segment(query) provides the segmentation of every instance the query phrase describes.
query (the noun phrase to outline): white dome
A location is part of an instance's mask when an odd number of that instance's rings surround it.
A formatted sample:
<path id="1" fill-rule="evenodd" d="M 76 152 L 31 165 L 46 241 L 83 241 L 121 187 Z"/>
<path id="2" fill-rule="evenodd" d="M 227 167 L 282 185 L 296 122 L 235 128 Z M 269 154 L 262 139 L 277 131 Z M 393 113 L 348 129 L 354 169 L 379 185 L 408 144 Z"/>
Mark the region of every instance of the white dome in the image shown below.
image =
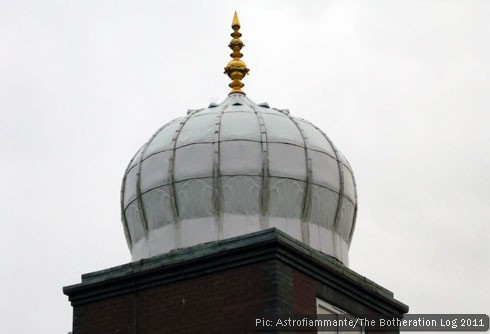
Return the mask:
<path id="1" fill-rule="evenodd" d="M 307 121 L 290 116 L 289 112 L 255 104 L 243 94 L 231 94 L 223 103 L 188 112 L 187 116 L 170 122 L 159 129 L 132 159 L 125 173 L 121 192 L 122 219 L 133 261 L 165 253 L 175 249 L 246 234 L 252 232 L 275 227 L 317 250 L 335 257 L 344 263 L 348 263 L 348 250 L 354 229 L 357 206 L 357 196 L 352 170 L 347 161 L 322 131 Z"/>

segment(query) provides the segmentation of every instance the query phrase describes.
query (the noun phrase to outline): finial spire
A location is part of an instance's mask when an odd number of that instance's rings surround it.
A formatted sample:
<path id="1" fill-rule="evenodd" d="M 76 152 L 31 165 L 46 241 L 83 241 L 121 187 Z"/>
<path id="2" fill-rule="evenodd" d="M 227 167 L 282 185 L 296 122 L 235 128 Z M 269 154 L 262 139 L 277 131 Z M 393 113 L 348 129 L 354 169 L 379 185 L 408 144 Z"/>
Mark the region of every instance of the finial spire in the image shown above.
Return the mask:
<path id="1" fill-rule="evenodd" d="M 229 86 L 233 90 L 228 94 L 239 93 L 245 95 L 245 93 L 240 89 L 245 85 L 240 81 L 248 74 L 249 70 L 246 65 L 241 59 L 244 55 L 240 52 L 244 45 L 240 38 L 242 35 L 239 31 L 240 27 L 240 23 L 238 17 L 237 12 L 235 11 L 231 27 L 232 27 L 233 31 L 234 32 L 230 35 L 234 38 L 230 41 L 229 47 L 233 52 L 229 55 L 233 58 L 227 65 L 224 69 L 224 73 L 227 74 L 232 81 Z"/>

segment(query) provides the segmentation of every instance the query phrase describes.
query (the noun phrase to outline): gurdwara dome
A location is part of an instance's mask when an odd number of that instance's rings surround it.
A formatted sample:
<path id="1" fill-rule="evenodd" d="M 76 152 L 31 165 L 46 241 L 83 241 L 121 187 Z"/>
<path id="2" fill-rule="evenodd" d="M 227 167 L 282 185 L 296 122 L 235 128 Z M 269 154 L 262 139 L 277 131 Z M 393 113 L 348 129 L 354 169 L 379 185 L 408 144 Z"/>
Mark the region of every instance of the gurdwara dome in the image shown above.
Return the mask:
<path id="1" fill-rule="evenodd" d="M 286 110 L 271 108 L 266 104 L 256 104 L 243 93 L 241 80 L 249 70 L 245 66 L 237 69 L 231 61 L 225 69 L 232 79 L 230 95 L 220 104 L 212 104 L 207 108 L 188 111 L 187 115 L 163 125 L 139 150 L 131 160 L 123 178 L 121 195 L 122 221 L 133 261 L 169 252 L 176 249 L 238 236 L 274 227 L 319 251 L 331 255 L 347 265 L 349 248 L 354 230 L 357 207 L 356 188 L 352 170 L 348 162 L 320 128 L 301 118 L 294 117 Z M 239 30 L 234 17 L 234 34 Z"/>

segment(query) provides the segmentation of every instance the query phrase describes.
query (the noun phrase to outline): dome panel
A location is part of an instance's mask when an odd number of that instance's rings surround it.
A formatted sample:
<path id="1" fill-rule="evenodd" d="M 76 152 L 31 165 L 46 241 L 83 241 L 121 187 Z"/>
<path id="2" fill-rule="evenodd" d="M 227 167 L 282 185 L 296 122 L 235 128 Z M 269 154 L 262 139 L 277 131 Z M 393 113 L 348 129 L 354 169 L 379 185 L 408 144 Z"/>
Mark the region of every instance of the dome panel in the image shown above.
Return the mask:
<path id="1" fill-rule="evenodd" d="M 178 119 L 169 123 L 160 129 L 156 134 L 150 141 L 148 146 L 145 150 L 144 155 L 144 159 L 150 155 L 160 151 L 172 149 L 173 148 L 173 144 L 172 140 L 175 136 L 180 124 L 183 119 Z"/>
<path id="2" fill-rule="evenodd" d="M 320 233 L 322 229 L 317 225 L 316 224 L 308 223 L 308 230 L 309 238 L 308 236 L 309 243 L 312 248 L 320 250 L 321 248 L 321 233 Z"/>
<path id="3" fill-rule="evenodd" d="M 124 198 L 123 202 L 125 208 L 128 204 L 136 198 L 137 183 L 137 179 L 138 165 L 134 165 L 129 171 L 126 175 L 124 189 Z"/>
<path id="4" fill-rule="evenodd" d="M 143 160 L 141 164 L 141 174 L 146 176 L 143 178 L 141 178 L 140 182 L 141 192 L 144 192 L 155 187 L 163 185 L 168 184 L 168 180 L 169 160 L 172 155 L 173 151 L 164 151 L 150 156 Z"/>
<path id="5" fill-rule="evenodd" d="M 181 247 L 189 247 L 201 243 L 210 242 L 217 239 L 218 233 L 218 229 L 214 219 L 202 218 L 187 220 L 183 220 L 180 227 Z"/>
<path id="6" fill-rule="evenodd" d="M 261 143 L 246 141 L 235 140 L 237 141 L 224 142 L 220 143 L 220 171 L 221 175 L 260 175 L 262 171 Z"/>
<path id="7" fill-rule="evenodd" d="M 333 229 L 334 224 L 338 206 L 338 202 L 339 194 L 329 189 L 316 185 L 312 185 L 311 188 L 311 208 L 310 219 L 312 223 L 318 225 L 327 229 Z"/>
<path id="8" fill-rule="evenodd" d="M 178 246 L 176 241 L 177 237 L 177 229 L 175 225 L 172 224 L 152 230 L 152 233 L 149 233 L 147 242 L 149 250 L 148 251 L 148 257 L 167 253 L 179 247 Z"/>
<path id="9" fill-rule="evenodd" d="M 175 181 L 179 181 L 192 178 L 205 177 L 211 177 L 213 174 L 213 144 L 194 144 L 182 147 L 175 149 L 175 165 L 174 169 Z"/>
<path id="10" fill-rule="evenodd" d="M 271 176 L 294 178 L 300 180 L 306 180 L 307 171 L 306 166 L 305 150 L 303 148 L 288 144 L 270 143 L 268 145 L 268 149 L 269 171 Z"/>
<path id="11" fill-rule="evenodd" d="M 355 201 L 356 196 L 355 191 L 354 180 L 352 175 L 350 171 L 346 166 L 342 164 L 343 171 L 344 177 L 344 195 L 350 199 L 351 201 Z"/>
<path id="12" fill-rule="evenodd" d="M 271 177 L 269 181 L 270 183 L 270 215 L 274 217 L 295 218 L 300 218 L 303 211 L 303 207 L 305 191 L 305 182 L 289 179 Z"/>
<path id="13" fill-rule="evenodd" d="M 177 138 L 177 147 L 179 147 L 190 144 L 199 143 L 212 143 L 214 138 L 214 134 L 216 127 L 216 122 L 217 118 L 216 114 L 208 114 L 202 115 L 196 114 L 195 116 L 188 119 L 183 126 Z"/>
<path id="14" fill-rule="evenodd" d="M 343 154 L 339 151 L 337 149 L 337 156 L 339 161 L 343 162 L 346 167 L 351 171 L 351 175 L 352 173 L 352 168 L 350 164 Z"/>
<path id="15" fill-rule="evenodd" d="M 224 141 L 238 139 L 244 140 L 247 139 L 256 141 L 260 141 L 261 138 L 259 125 L 257 117 L 254 113 L 244 113 L 239 112 L 235 113 L 224 113 L 222 117 L 220 129 L 220 141 Z"/>
<path id="16" fill-rule="evenodd" d="M 141 195 L 142 197 L 143 207 L 145 211 L 148 227 L 150 230 L 159 228 L 168 225 L 172 223 L 174 219 L 171 201 L 170 188 L 169 186 L 163 186 L 151 190 Z"/>
<path id="17" fill-rule="evenodd" d="M 340 191 L 340 179 L 338 163 L 337 161 L 333 159 L 330 155 L 312 150 L 308 150 L 308 154 L 312 161 L 312 167 L 313 183 L 324 186 L 336 191 Z"/>
<path id="18" fill-rule="evenodd" d="M 237 104 L 231 104 L 226 106 L 224 110 L 225 113 L 237 113 L 235 112 L 242 113 L 253 113 L 254 111 L 253 109 L 246 104 L 239 102 L 235 103 Z"/>
<path id="19" fill-rule="evenodd" d="M 222 239 L 240 236 L 249 233 L 260 231 L 261 229 L 260 219 L 259 215 L 239 215 L 223 213 Z"/>
<path id="20" fill-rule="evenodd" d="M 261 177 L 246 176 L 240 175 L 242 176 L 230 176 L 232 177 L 223 176 L 221 179 L 223 199 L 224 205 L 223 209 L 225 213 L 241 215 L 258 215 L 260 212 L 260 203 Z"/>
<path id="21" fill-rule="evenodd" d="M 346 199 L 345 198 L 342 202 L 341 211 L 340 209 L 339 233 L 340 235 L 343 239 L 348 240 L 353 225 L 354 215 L 354 207 L 353 203 Z"/>
<path id="22" fill-rule="evenodd" d="M 304 146 L 304 141 L 299 130 L 292 120 L 286 116 L 282 115 L 262 114 L 267 133 L 267 138 L 268 142 L 289 143 L 300 146 Z"/>
<path id="23" fill-rule="evenodd" d="M 144 235 L 144 231 L 143 224 L 141 218 L 140 212 L 137 201 L 133 201 L 133 202 L 129 204 L 125 211 L 125 217 L 129 224 L 128 225 L 129 233 L 131 237 L 132 243 L 133 245 L 141 239 Z"/>
<path id="24" fill-rule="evenodd" d="M 204 178 L 200 179 L 192 179 L 176 183 L 174 187 L 177 195 L 177 199 L 178 213 L 180 218 L 183 219 L 197 218 L 214 216 L 214 209 L 212 201 L 213 189 L 213 183 L 211 178 Z"/>
<path id="25" fill-rule="evenodd" d="M 304 120 L 298 120 L 299 125 L 304 132 L 307 137 L 308 141 L 308 148 L 325 152 L 332 156 L 332 157 L 336 157 L 333 149 L 330 143 L 323 134 L 312 125 L 308 122 Z"/>

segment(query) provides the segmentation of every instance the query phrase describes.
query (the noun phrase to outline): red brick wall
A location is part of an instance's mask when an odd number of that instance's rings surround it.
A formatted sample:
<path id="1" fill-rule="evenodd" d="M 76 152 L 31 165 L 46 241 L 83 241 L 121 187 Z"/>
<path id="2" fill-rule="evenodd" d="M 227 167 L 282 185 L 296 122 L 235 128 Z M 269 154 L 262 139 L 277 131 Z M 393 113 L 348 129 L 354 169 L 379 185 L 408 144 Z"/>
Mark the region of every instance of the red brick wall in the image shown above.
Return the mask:
<path id="1" fill-rule="evenodd" d="M 300 315 L 309 315 L 316 314 L 316 282 L 310 277 L 296 270 L 293 270 L 292 274 L 294 285 L 292 293 L 294 297 L 293 298 L 293 313 Z M 295 331 L 296 334 L 302 333 L 307 334 L 311 334 L 315 332 L 310 331 Z"/>
<path id="2" fill-rule="evenodd" d="M 74 333 L 132 333 L 133 325 L 133 295 L 126 295 L 124 296 L 116 297 L 99 301 L 81 306 L 74 307 L 73 330 Z"/>
<path id="3" fill-rule="evenodd" d="M 293 274 L 294 285 L 293 294 L 294 295 L 293 312 L 295 314 L 316 314 L 317 311 L 316 306 L 316 282 L 310 277 L 294 269 Z"/>
<path id="4" fill-rule="evenodd" d="M 264 295 L 267 291 L 267 278 L 268 274 L 260 264 L 256 264 L 161 286 L 146 289 L 135 294 L 107 299 L 75 307 L 74 314 L 74 334 L 100 334 L 117 333 L 121 334 L 146 333 L 171 333 L 175 334 L 186 333 L 253 333 L 252 318 L 264 310 Z"/>

